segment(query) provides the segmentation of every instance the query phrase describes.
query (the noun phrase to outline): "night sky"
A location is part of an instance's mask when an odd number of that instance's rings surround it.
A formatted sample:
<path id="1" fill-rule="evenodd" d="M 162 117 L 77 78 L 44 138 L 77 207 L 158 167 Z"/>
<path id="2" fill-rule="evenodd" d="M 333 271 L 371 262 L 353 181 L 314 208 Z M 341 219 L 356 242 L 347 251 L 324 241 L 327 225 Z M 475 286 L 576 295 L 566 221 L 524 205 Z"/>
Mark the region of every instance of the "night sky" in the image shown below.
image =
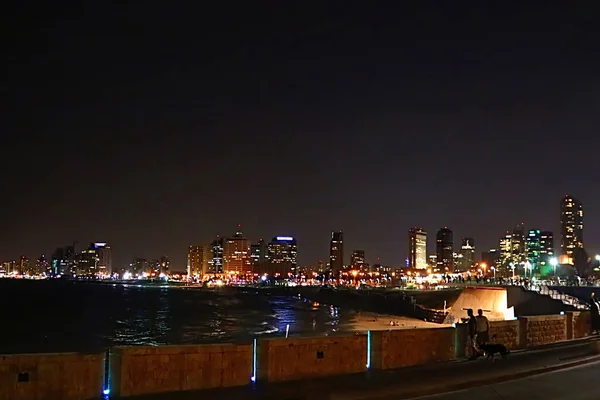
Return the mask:
<path id="1" fill-rule="evenodd" d="M 107 241 L 112 245 L 115 268 L 135 257 L 170 256 L 173 269 L 184 269 L 187 245 L 207 243 L 216 234 L 229 235 L 242 223 L 244 233 L 254 240 L 282 234 L 297 236 L 301 265 L 327 258 L 331 229 L 345 231 L 346 263 L 352 248 L 364 248 L 368 261 L 400 266 L 407 254 L 407 229 L 417 224 L 430 232 L 429 247 L 433 252 L 435 231 L 445 225 L 454 230 L 457 245 L 462 237 L 474 237 L 478 252 L 497 245 L 500 235 L 522 221 L 527 227 L 553 230 L 558 244 L 559 202 L 566 192 L 583 201 L 585 214 L 584 244 L 590 253 L 600 252 L 600 29 L 593 11 L 566 1 L 480 8 L 420 1 L 417 7 L 400 6 L 399 2 L 220 2 L 216 4 L 147 1 L 118 6 L 99 1 L 81 1 L 79 5 L 20 6 L 9 19 L 8 73 L 4 75 L 6 99 L 3 116 L 0 228 L 0 261 L 25 254 L 32 258 L 73 242 Z"/>

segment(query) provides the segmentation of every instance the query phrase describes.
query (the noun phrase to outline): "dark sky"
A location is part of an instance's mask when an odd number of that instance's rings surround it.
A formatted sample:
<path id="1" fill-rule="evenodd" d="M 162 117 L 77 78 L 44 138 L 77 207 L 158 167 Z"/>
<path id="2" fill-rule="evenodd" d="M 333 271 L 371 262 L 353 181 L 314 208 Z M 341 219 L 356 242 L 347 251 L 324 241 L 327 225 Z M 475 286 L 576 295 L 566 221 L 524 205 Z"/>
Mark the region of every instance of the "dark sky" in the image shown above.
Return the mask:
<path id="1" fill-rule="evenodd" d="M 416 2 L 413 8 L 406 2 L 217 2 L 183 3 L 148 1 L 116 6 L 104 1 L 82 1 L 67 7 L 50 2 L 39 9 L 21 4 L 10 18 L 5 112 L 3 116 L 0 228 L 0 260 L 26 254 L 31 258 L 71 242 L 108 241 L 113 247 L 116 267 L 136 256 L 151 258 L 169 255 L 176 270 L 184 267 L 187 246 L 232 233 L 238 223 L 252 240 L 286 233 L 298 237 L 300 263 L 307 264 L 327 257 L 330 230 L 344 229 L 347 258 L 352 248 L 364 248 L 371 264 L 379 256 L 384 264 L 400 265 L 407 253 L 407 228 L 417 224 L 430 232 L 429 246 L 433 251 L 435 231 L 445 225 L 454 230 L 457 243 L 462 236 L 474 237 L 479 250 L 497 246 L 498 238 L 516 223 L 525 222 L 527 228 L 558 230 L 559 201 L 567 192 L 583 201 L 585 209 L 585 242 L 590 252 L 600 252 L 600 32 L 594 12 L 568 2 L 472 8 L 451 2 Z"/>

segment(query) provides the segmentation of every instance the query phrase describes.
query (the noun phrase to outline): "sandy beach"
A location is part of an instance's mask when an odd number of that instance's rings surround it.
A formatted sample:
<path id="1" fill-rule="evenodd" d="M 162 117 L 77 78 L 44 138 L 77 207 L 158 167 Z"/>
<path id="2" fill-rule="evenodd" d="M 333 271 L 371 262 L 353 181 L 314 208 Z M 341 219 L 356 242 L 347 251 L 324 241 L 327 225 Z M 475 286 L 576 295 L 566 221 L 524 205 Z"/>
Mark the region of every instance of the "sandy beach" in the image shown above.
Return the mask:
<path id="1" fill-rule="evenodd" d="M 381 314 L 365 312 L 362 312 L 354 317 L 350 323 L 353 331 L 384 330 L 411 329 L 420 328 L 438 328 L 447 327 L 448 325 L 434 323 L 408 317 Z M 397 323 L 395 326 L 390 325 L 390 321 Z"/>

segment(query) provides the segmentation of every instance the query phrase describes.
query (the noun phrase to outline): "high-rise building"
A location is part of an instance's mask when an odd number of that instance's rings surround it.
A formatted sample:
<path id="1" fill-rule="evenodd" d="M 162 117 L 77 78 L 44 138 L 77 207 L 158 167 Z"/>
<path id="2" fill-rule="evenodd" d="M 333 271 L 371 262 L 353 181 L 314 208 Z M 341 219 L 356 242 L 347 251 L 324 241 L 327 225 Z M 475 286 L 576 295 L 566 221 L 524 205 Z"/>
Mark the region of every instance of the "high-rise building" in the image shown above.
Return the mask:
<path id="1" fill-rule="evenodd" d="M 75 274 L 78 276 L 94 277 L 98 276 L 99 271 L 98 268 L 98 263 L 99 259 L 98 257 L 97 250 L 92 242 L 87 249 L 83 249 L 76 259 Z"/>
<path id="2" fill-rule="evenodd" d="M 481 253 L 481 259 L 482 263 L 486 264 L 488 268 L 488 271 L 492 271 L 492 268 L 498 272 L 501 265 L 500 258 L 500 252 L 496 249 L 489 249 L 489 250 Z"/>
<path id="3" fill-rule="evenodd" d="M 202 278 L 204 274 L 202 267 L 203 259 L 203 246 L 191 245 L 188 247 L 187 260 L 187 274 L 189 279 L 196 278 Z"/>
<path id="4" fill-rule="evenodd" d="M 267 256 L 268 262 L 276 264 L 283 263 L 290 263 L 294 270 L 297 266 L 297 242 L 295 238 L 290 236 L 277 236 L 272 239 L 267 248 Z"/>
<path id="5" fill-rule="evenodd" d="M 224 242 L 223 238 L 217 235 L 216 239 L 212 241 L 210 246 L 212 250 L 211 259 L 209 262 L 209 269 L 208 273 L 214 275 L 219 274 L 223 274 L 223 250 Z"/>
<path id="6" fill-rule="evenodd" d="M 52 256 L 51 265 L 52 275 L 55 276 L 70 275 L 72 272 L 75 265 L 75 244 L 68 246 L 59 248 L 58 247 Z"/>
<path id="7" fill-rule="evenodd" d="M 541 253 L 542 249 L 541 244 L 541 230 L 537 229 L 530 229 L 527 236 L 527 259 L 532 273 L 539 273 L 541 270 Z"/>
<path id="8" fill-rule="evenodd" d="M 436 237 L 436 247 L 437 263 L 437 267 L 441 272 L 446 271 L 454 271 L 453 248 L 453 232 L 445 226 L 437 232 Z"/>
<path id="9" fill-rule="evenodd" d="M 268 259 L 268 248 L 266 242 L 261 238 L 256 244 L 252 244 L 250 253 L 251 253 L 252 264 L 255 265 L 265 263 Z"/>
<path id="10" fill-rule="evenodd" d="M 511 253 L 512 261 L 514 265 L 518 265 L 526 262 L 527 258 L 527 239 L 525 233 L 525 228 L 523 223 L 522 223 L 515 226 L 512 233 L 511 238 Z"/>
<path id="11" fill-rule="evenodd" d="M 112 258 L 111 247 L 104 242 L 97 242 L 93 244 L 96 250 L 98 259 L 98 270 L 100 275 L 106 277 L 110 276 L 113 272 L 112 265 Z"/>
<path id="12" fill-rule="evenodd" d="M 457 267 L 460 272 L 465 272 L 471 269 L 475 263 L 475 244 L 473 238 L 462 238 L 461 248 L 459 252 L 459 261 Z"/>
<path id="13" fill-rule="evenodd" d="M 226 274 L 233 274 L 242 276 L 252 274 L 252 266 L 250 254 L 250 242 L 239 229 L 234 235 L 226 239 L 223 244 L 223 269 Z"/>
<path id="14" fill-rule="evenodd" d="M 44 254 L 42 254 L 36 261 L 35 268 L 32 275 L 36 275 L 49 274 L 50 270 L 50 264 L 47 259 L 46 259 Z"/>
<path id="15" fill-rule="evenodd" d="M 427 269 L 427 233 L 421 228 L 414 227 L 409 230 L 408 235 L 408 250 L 409 254 L 408 261 L 408 268 Z"/>
<path id="16" fill-rule="evenodd" d="M 551 259 L 554 258 L 555 251 L 554 250 L 554 245 L 553 232 L 549 231 L 542 231 L 540 239 L 540 266 L 542 275 L 546 275 L 550 273 L 550 267 L 552 267 L 551 263 Z"/>
<path id="17" fill-rule="evenodd" d="M 187 265 L 187 273 L 189 278 L 201 279 L 208 273 L 209 269 L 209 263 L 212 259 L 212 245 L 206 245 L 202 246 L 189 246 L 188 250 Z"/>
<path id="18" fill-rule="evenodd" d="M 161 257 L 159 261 L 159 273 L 161 274 L 168 275 L 169 273 L 170 265 L 170 261 L 168 257 L 166 256 L 161 256 Z"/>
<path id="19" fill-rule="evenodd" d="M 428 267 L 436 267 L 437 265 L 437 254 L 430 254 L 428 257 Z"/>
<path id="20" fill-rule="evenodd" d="M 583 207 L 581 202 L 567 194 L 561 201 L 560 210 L 561 237 L 560 238 L 560 264 L 573 264 L 573 253 L 576 248 L 583 248 Z"/>
<path id="21" fill-rule="evenodd" d="M 146 275 L 146 276 L 150 274 L 150 264 L 147 259 L 138 257 L 133 259 L 133 261 L 130 265 L 130 271 L 133 276 L 142 276 Z"/>
<path id="22" fill-rule="evenodd" d="M 500 239 L 499 246 L 500 263 L 501 267 L 505 269 L 509 267 L 512 262 L 512 250 L 511 245 L 512 239 L 512 235 L 507 231 L 505 236 Z"/>
<path id="23" fill-rule="evenodd" d="M 342 271 L 343 267 L 344 248 L 343 243 L 343 234 L 342 230 L 337 232 L 331 232 L 330 249 L 330 267 L 332 272 L 337 276 Z"/>
<path id="24" fill-rule="evenodd" d="M 22 255 L 19 260 L 18 263 L 17 269 L 18 273 L 18 275 L 31 275 L 30 264 L 30 260 L 24 255 Z"/>
<path id="25" fill-rule="evenodd" d="M 366 265 L 365 264 L 365 251 L 363 250 L 354 250 L 351 255 L 350 264 L 351 268 L 353 269 L 360 270 L 364 270 Z"/>

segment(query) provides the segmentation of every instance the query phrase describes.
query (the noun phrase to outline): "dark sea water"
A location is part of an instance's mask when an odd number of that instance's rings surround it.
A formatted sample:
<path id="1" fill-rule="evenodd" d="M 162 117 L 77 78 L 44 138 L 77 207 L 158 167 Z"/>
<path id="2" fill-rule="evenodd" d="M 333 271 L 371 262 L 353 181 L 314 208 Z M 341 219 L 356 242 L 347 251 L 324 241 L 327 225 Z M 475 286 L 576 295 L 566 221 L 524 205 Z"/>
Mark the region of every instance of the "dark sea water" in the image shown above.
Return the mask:
<path id="1" fill-rule="evenodd" d="M 284 336 L 288 323 L 290 327 L 290 336 L 307 335 L 326 335 L 347 330 L 355 311 L 339 309 L 326 305 L 315 306 L 310 302 L 299 297 L 275 295 L 268 290 L 231 288 L 211 289 L 72 282 L 64 281 L 36 281 L 0 279 L 0 353 L 88 351 L 101 351 L 112 345 L 147 345 L 231 342 L 248 342 L 257 337 Z"/>

